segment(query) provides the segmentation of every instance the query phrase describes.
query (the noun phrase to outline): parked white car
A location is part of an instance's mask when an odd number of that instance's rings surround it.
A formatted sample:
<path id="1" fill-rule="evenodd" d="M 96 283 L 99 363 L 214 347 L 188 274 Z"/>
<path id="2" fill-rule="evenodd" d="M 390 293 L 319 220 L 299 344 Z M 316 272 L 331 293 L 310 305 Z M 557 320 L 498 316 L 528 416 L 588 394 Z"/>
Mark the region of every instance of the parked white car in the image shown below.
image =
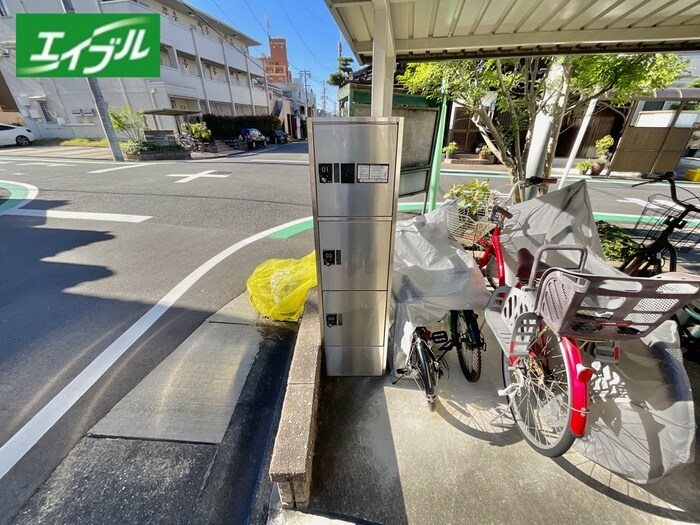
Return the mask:
<path id="1" fill-rule="evenodd" d="M 31 130 L 21 127 L 0 123 L 0 146 L 8 145 L 29 146 L 34 140 L 34 136 Z"/>

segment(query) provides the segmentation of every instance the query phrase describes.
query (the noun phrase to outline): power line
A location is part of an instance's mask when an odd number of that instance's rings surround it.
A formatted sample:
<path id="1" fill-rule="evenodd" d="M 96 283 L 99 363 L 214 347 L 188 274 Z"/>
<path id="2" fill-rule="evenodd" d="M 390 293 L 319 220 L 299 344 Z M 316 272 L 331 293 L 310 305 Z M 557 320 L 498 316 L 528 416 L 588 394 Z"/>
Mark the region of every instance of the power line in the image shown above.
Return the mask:
<path id="1" fill-rule="evenodd" d="M 304 0 L 300 0 L 299 3 L 303 5 L 305 8 L 311 15 L 313 17 L 320 22 L 327 26 L 337 28 L 337 24 L 332 24 L 325 21 L 320 18 L 313 12 L 311 8 L 307 6 Z"/>
<path id="2" fill-rule="evenodd" d="M 258 24 L 261 28 L 263 32 L 263 33 L 267 34 L 267 32 L 265 28 L 258 18 L 254 11 L 253 11 L 249 5 L 247 0 L 243 0 L 246 6 L 251 13 Z M 213 0 L 215 4 L 220 9 L 221 9 L 216 2 L 216 0 Z M 228 19 L 228 15 L 226 15 L 227 17 Z"/>
<path id="3" fill-rule="evenodd" d="M 316 61 L 320 65 L 326 70 L 330 70 L 333 68 L 330 68 L 326 65 L 318 58 L 307 44 L 297 29 L 293 22 L 291 18 L 284 7 L 283 2 L 279 0 L 279 4 L 284 14 L 290 23 L 292 28 L 299 38 L 304 46 L 310 54 Z"/>

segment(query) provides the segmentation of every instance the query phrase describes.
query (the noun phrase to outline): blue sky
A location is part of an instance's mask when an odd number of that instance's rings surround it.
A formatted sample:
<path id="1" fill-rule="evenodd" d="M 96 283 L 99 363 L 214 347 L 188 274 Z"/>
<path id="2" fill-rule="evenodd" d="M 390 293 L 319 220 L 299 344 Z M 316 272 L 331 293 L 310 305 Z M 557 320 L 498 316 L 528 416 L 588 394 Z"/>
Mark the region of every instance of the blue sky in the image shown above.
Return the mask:
<path id="1" fill-rule="evenodd" d="M 337 67 L 338 42 L 340 35 L 338 28 L 323 0 L 186 0 L 211 15 L 236 28 L 263 44 L 250 49 L 253 56 L 259 56 L 263 53 L 269 54 L 265 26 L 267 14 L 271 37 L 286 37 L 288 56 L 294 78 L 298 77 L 299 70 L 305 69 L 311 71 L 310 86 L 317 95 L 317 104 L 320 108 L 323 84 Z M 327 94 L 328 100 L 327 109 L 332 111 L 337 89 L 328 85 Z M 343 56 L 352 56 L 351 50 L 343 38 Z M 359 67 L 357 62 L 352 62 L 354 68 Z"/>

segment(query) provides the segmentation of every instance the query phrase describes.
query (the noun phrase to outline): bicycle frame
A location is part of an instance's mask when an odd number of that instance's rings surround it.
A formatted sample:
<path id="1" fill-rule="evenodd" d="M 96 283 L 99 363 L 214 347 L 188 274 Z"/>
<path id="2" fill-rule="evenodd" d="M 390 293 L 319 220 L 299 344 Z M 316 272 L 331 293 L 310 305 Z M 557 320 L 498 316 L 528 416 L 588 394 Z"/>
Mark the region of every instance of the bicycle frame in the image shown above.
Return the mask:
<path id="1" fill-rule="evenodd" d="M 493 256 L 495 257 L 497 269 L 497 273 L 499 286 L 505 286 L 505 268 L 502 250 L 502 246 L 500 240 L 501 226 L 497 226 L 491 233 L 490 241 L 486 243 L 486 247 L 484 253 L 478 263 L 479 268 L 484 269 Z"/>

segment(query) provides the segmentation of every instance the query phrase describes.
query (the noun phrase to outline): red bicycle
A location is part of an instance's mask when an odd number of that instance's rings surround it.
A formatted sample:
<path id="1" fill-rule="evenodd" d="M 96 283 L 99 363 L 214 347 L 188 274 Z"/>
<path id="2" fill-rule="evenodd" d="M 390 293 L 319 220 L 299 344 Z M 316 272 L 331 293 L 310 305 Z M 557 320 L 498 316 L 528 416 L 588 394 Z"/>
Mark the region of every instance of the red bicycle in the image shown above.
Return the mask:
<path id="1" fill-rule="evenodd" d="M 504 207 L 495 206 L 491 218 L 496 227 L 481 241 L 485 252 L 478 264 L 484 269 L 491 260 L 495 260 L 499 286 L 494 291 L 485 312 L 485 319 L 502 348 L 504 388 L 498 393 L 507 397 L 510 410 L 523 437 L 536 451 L 552 458 L 564 454 L 578 437 L 582 437 L 586 429 L 589 397 L 588 385 L 594 370 L 584 365 L 581 356 L 584 344 L 595 360 L 613 362 L 619 361 L 619 341 L 642 338 L 672 315 L 676 309 L 700 296 L 700 276 L 673 273 L 647 278 L 594 275 L 584 272 L 588 252 L 585 247 L 569 245 L 546 245 L 539 248 L 534 256 L 525 250 L 518 252 L 517 284 L 506 286 L 501 234 L 505 219 L 513 217 Z M 575 254 L 573 267 L 548 267 L 543 260 L 552 252 Z M 536 176 L 515 184 L 503 204 L 507 204 L 518 188 L 554 182 Z"/>

